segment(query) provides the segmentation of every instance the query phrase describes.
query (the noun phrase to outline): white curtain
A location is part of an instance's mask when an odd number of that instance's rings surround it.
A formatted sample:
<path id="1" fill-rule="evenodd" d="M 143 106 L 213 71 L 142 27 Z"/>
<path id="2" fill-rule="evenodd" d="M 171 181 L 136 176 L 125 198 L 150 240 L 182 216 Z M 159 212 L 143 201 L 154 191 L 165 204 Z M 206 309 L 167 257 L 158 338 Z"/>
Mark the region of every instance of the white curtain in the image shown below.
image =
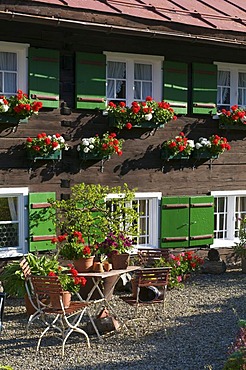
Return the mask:
<path id="1" fill-rule="evenodd" d="M 226 98 L 228 98 L 229 89 L 230 85 L 230 72 L 228 71 L 218 71 L 218 86 L 221 88 L 218 88 L 218 94 L 217 98 L 218 104 L 226 104 L 229 102 L 226 102 Z"/>
<path id="2" fill-rule="evenodd" d="M 117 62 L 109 61 L 107 64 L 107 74 L 108 78 L 107 89 L 107 98 L 112 99 L 117 98 L 117 95 L 121 90 L 123 82 L 123 78 L 124 80 L 126 76 L 126 64 L 123 62 Z"/>
<path id="3" fill-rule="evenodd" d="M 10 197 L 8 198 L 8 202 L 11 218 L 12 221 L 17 221 L 17 198 Z"/>
<path id="4" fill-rule="evenodd" d="M 148 96 L 152 96 L 152 65 L 146 64 L 135 63 L 134 66 L 134 94 L 134 98 L 140 100 L 144 100 Z"/>
<path id="5" fill-rule="evenodd" d="M 239 89 L 238 94 L 238 104 L 242 106 L 242 105 L 245 106 L 246 104 L 246 73 L 239 72 L 238 77 L 238 85 Z"/>
<path id="6" fill-rule="evenodd" d="M 0 52 L 0 92 L 1 92 L 7 95 L 15 94 L 17 90 L 17 55 L 16 53 L 4 52 Z"/>

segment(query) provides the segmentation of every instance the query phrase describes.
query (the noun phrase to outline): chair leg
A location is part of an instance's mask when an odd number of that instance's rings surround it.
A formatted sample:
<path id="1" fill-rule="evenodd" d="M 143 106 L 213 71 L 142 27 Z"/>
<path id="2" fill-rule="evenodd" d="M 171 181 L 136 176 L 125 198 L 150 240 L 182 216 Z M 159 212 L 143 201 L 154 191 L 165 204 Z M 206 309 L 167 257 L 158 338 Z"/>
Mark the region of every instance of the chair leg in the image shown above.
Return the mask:
<path id="1" fill-rule="evenodd" d="M 57 328 L 59 328 L 54 325 L 57 321 L 58 320 L 60 315 L 58 313 L 50 325 L 47 321 L 46 323 L 47 327 L 45 329 L 41 334 L 38 341 L 37 348 L 37 352 L 39 351 L 42 339 L 46 333 L 47 332 L 53 327 Z"/>

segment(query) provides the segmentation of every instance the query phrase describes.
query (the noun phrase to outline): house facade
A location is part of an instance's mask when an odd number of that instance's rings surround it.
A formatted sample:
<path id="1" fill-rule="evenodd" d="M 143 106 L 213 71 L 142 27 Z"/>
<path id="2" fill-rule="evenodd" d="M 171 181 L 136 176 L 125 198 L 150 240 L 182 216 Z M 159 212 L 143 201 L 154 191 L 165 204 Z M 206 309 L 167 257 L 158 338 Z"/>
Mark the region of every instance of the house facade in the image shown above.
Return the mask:
<path id="1" fill-rule="evenodd" d="M 244 108 L 246 104 L 246 13 L 243 1 L 238 0 L 237 6 L 222 0 L 219 5 L 212 0 L 206 3 L 199 1 L 152 1 L 145 2 L 89 1 L 84 8 L 79 1 L 28 1 L 18 2 L 9 0 L 0 3 L 0 95 L 11 96 L 19 89 L 43 103 L 43 107 L 38 115 L 16 125 L 1 121 L 0 126 L 0 199 L 1 205 L 0 232 L 0 258 L 16 257 L 33 250 L 49 250 L 52 246 L 50 241 L 55 232 L 54 227 L 49 220 L 35 225 L 35 214 L 46 212 L 48 198 L 68 199 L 73 185 L 80 183 L 114 186 L 127 183 L 130 188 L 136 188 L 136 203 L 139 208 L 139 227 L 142 231 L 137 239 L 137 246 L 170 248 L 174 247 L 193 248 L 211 245 L 218 247 L 230 247 L 237 240 L 240 221 L 246 213 L 245 158 L 245 131 L 220 128 L 216 113 L 223 108 L 227 109 L 236 104 Z M 170 103 L 178 118 L 157 129 L 144 127 L 120 130 L 110 127 L 108 117 L 105 111 L 109 102 L 125 102 L 128 106 L 133 101 L 144 101 L 147 95 L 158 101 L 164 100 Z M 166 160 L 160 157 L 161 143 L 176 136 L 181 132 L 196 142 L 201 137 L 209 138 L 213 134 L 226 137 L 232 149 L 215 159 L 199 160 Z M 108 161 L 80 161 L 77 148 L 82 139 L 112 131 L 116 131 L 117 137 L 125 139 L 122 156 L 113 155 Z M 56 133 L 62 134 L 69 146 L 60 160 L 29 160 L 24 145 L 27 137 L 34 137 L 43 132 L 52 135 Z"/>

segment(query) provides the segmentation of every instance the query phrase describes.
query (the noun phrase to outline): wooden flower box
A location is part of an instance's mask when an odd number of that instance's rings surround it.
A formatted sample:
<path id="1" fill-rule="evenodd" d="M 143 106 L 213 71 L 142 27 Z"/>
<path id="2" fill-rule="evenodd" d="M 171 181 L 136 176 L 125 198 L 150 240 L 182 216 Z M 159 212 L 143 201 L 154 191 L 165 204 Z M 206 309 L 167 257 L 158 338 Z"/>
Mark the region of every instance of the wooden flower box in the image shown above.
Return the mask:
<path id="1" fill-rule="evenodd" d="M 22 119 L 16 118 L 18 117 L 11 116 L 7 114 L 0 114 L 0 123 L 14 125 L 18 125 L 20 123 L 26 123 L 28 122 L 28 118 Z"/>
<path id="2" fill-rule="evenodd" d="M 158 128 L 162 128 L 164 127 L 164 123 L 156 123 L 152 121 L 145 121 L 138 125 L 133 125 L 132 128 L 152 128 L 150 129 Z M 108 121 L 109 127 L 119 128 L 117 124 L 117 120 L 113 117 L 112 116 L 108 116 Z"/>
<path id="3" fill-rule="evenodd" d="M 27 153 L 28 159 L 33 161 L 35 162 L 37 160 L 61 160 L 62 158 L 62 150 L 57 150 L 53 152 L 52 153 L 41 156 L 41 155 L 39 156 L 29 152 Z"/>
<path id="4" fill-rule="evenodd" d="M 83 151 L 79 151 L 79 156 L 81 160 L 86 161 L 90 160 L 92 161 L 107 160 L 111 158 L 111 156 L 109 155 L 103 155 L 99 153 L 90 153 L 92 152 L 84 153 Z"/>
<path id="5" fill-rule="evenodd" d="M 216 159 L 220 156 L 217 154 L 218 155 L 213 155 L 209 150 L 194 150 L 192 154 L 192 157 L 199 160 L 200 159 Z"/>
<path id="6" fill-rule="evenodd" d="M 246 129 L 246 124 L 231 124 L 219 122 L 219 128 L 222 129 L 226 130 L 230 130 L 245 131 Z"/>
<path id="7" fill-rule="evenodd" d="M 161 154 L 160 152 L 161 159 L 168 160 L 186 160 L 190 158 L 190 156 L 185 154 L 180 153 L 173 155 L 172 155 L 165 150 L 163 149 L 161 149 Z"/>

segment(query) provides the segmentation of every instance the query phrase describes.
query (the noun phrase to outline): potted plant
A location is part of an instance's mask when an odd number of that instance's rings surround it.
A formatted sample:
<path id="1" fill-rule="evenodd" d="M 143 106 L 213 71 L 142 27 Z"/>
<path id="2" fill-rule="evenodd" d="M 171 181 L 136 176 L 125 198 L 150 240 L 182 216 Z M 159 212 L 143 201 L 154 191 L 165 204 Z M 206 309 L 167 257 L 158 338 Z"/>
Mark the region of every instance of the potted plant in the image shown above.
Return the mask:
<path id="1" fill-rule="evenodd" d="M 84 160 L 109 159 L 115 152 L 118 156 L 122 156 L 122 147 L 124 140 L 122 139 L 117 139 L 116 133 L 112 133 L 106 132 L 100 137 L 97 135 L 93 137 L 83 138 L 81 142 L 77 147 L 78 152 L 81 159 Z"/>
<path id="2" fill-rule="evenodd" d="M 25 278 L 19 261 L 8 262 L 5 266 L 0 276 L 0 280 L 3 284 L 4 290 L 8 295 L 20 298 L 24 298 L 27 312 L 30 316 L 34 313 L 32 304 L 30 302 L 26 291 L 25 284 Z M 32 275 L 47 275 L 50 270 L 58 270 L 59 263 L 56 256 L 51 256 L 43 255 L 28 253 L 26 257 L 25 257 L 30 267 Z"/>
<path id="3" fill-rule="evenodd" d="M 154 101 L 152 97 L 147 96 L 145 102 L 137 102 L 135 101 L 131 103 L 131 107 L 126 106 L 125 102 L 120 102 L 117 106 L 114 102 L 109 102 L 106 112 L 108 113 L 109 119 L 109 125 L 116 127 L 120 129 L 124 128 L 129 129 L 133 127 L 152 128 L 164 127 L 164 124 L 171 120 L 176 120 L 177 118 L 174 112 L 169 103 L 164 101 L 158 102 Z"/>
<path id="4" fill-rule="evenodd" d="M 204 261 L 204 260 L 192 251 L 188 251 L 186 252 L 182 252 L 178 254 L 174 255 L 175 254 L 170 254 L 168 260 L 162 257 L 155 262 L 155 267 L 171 267 L 170 279 L 168 284 L 169 288 L 179 287 L 183 287 L 184 281 L 189 277 L 191 273 L 199 270 Z"/>
<path id="5" fill-rule="evenodd" d="M 163 142 L 161 146 L 161 158 L 164 159 L 168 160 L 173 159 L 188 159 L 194 149 L 194 141 L 187 138 L 186 138 L 184 133 L 180 131 L 179 135 L 174 138 Z"/>
<path id="6" fill-rule="evenodd" d="M 32 101 L 29 99 L 27 95 L 22 92 L 22 90 L 18 90 L 16 95 L 10 96 L 11 97 L 0 96 L 0 122 L 9 123 L 17 123 L 21 120 L 25 120 L 33 115 L 37 115 L 39 111 L 42 107 L 42 102 L 36 100 Z"/>
<path id="7" fill-rule="evenodd" d="M 219 127 L 223 129 L 228 129 L 245 130 L 246 128 L 246 112 L 243 108 L 239 108 L 238 105 L 234 105 L 232 106 L 231 106 L 230 110 L 222 109 L 221 112 L 216 113 L 219 117 Z"/>
<path id="8" fill-rule="evenodd" d="M 68 260 L 72 260 L 76 269 L 80 272 L 84 272 L 92 270 L 95 255 L 96 249 L 97 251 L 97 246 L 93 246 L 85 245 L 85 241 L 80 231 L 75 231 L 68 234 L 63 234 L 56 237 L 51 240 L 52 243 L 57 245 L 59 255 Z"/>
<path id="9" fill-rule="evenodd" d="M 67 144 L 65 143 L 65 139 L 58 133 L 52 135 L 48 135 L 44 132 L 38 134 L 36 138 L 27 137 L 25 144 L 25 147 L 27 151 L 28 158 L 35 161 L 38 159 L 50 159 L 54 160 L 57 159 L 61 159 L 62 153 L 62 149 L 68 150 L 69 148 Z"/>
<path id="10" fill-rule="evenodd" d="M 194 158 L 202 159 L 203 158 L 209 158 L 214 159 L 218 158 L 220 154 L 224 153 L 225 150 L 230 150 L 231 148 L 225 137 L 221 137 L 217 135 L 213 135 L 208 139 L 203 137 L 199 138 L 198 142 L 195 143 L 195 148 L 192 154 Z"/>
<path id="11" fill-rule="evenodd" d="M 235 243 L 233 247 L 234 257 L 235 255 L 236 259 L 240 258 L 241 260 L 242 273 L 246 273 L 246 218 L 245 218 L 241 220 L 241 222 L 239 232 L 239 242 Z"/>
<path id="12" fill-rule="evenodd" d="M 87 281 L 84 277 L 78 276 L 78 272 L 71 263 L 66 267 L 58 266 L 58 268 L 54 271 L 49 271 L 48 276 L 54 277 L 58 277 L 58 279 L 60 283 L 63 290 L 62 295 L 63 304 L 65 308 L 68 308 L 70 304 L 71 300 L 71 295 L 77 292 L 79 292 L 80 288 L 85 286 Z M 50 300 L 53 308 L 60 308 L 60 297 L 56 296 L 50 296 Z"/>
<path id="13" fill-rule="evenodd" d="M 112 264 L 113 269 L 125 269 L 129 264 L 129 253 L 133 248 L 133 241 L 122 231 L 117 232 L 110 232 L 102 243 L 99 243 L 98 247 L 101 254 L 107 256 L 109 260 Z"/>

